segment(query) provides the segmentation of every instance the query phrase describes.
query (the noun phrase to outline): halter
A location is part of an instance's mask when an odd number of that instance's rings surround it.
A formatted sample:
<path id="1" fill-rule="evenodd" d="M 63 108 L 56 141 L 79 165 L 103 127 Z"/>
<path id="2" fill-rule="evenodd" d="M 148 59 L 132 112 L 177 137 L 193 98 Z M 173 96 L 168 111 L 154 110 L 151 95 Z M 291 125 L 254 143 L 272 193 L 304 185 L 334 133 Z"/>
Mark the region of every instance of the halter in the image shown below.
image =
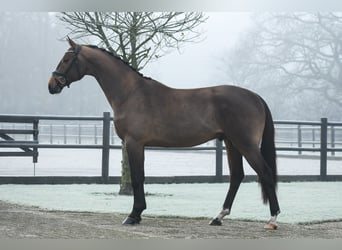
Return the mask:
<path id="1" fill-rule="evenodd" d="M 56 70 L 52 72 L 52 74 L 55 78 L 57 86 L 61 88 L 66 87 L 64 86 L 70 87 L 71 82 L 68 82 L 67 74 L 70 70 L 75 62 L 78 75 L 79 77 L 80 75 L 80 73 L 79 68 L 77 62 L 77 56 L 79 53 L 81 49 L 81 45 L 77 45 L 75 50 L 73 51 L 68 51 L 65 53 L 73 53 L 74 55 L 70 64 L 69 63 L 69 67 L 63 72 L 58 71 L 58 66 L 59 68 L 60 64 L 58 65 Z M 62 77 L 65 83 L 65 84 L 62 83 L 58 78 L 58 77 Z"/>

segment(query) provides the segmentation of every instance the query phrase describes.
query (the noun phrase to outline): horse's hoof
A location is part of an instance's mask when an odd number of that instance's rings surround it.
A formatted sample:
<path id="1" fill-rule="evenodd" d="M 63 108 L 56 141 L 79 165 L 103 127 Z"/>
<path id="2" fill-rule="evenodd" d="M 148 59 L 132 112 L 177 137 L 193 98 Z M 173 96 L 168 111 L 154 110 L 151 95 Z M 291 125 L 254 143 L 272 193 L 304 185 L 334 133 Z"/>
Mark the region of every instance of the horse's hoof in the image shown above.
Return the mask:
<path id="1" fill-rule="evenodd" d="M 275 223 L 270 222 L 264 226 L 264 229 L 269 230 L 276 230 L 278 227 L 279 226 Z"/>
<path id="2" fill-rule="evenodd" d="M 135 225 L 140 223 L 140 220 L 135 218 L 129 217 L 127 217 L 122 223 L 122 225 Z"/>
<path id="3" fill-rule="evenodd" d="M 215 218 L 211 220 L 209 224 L 209 225 L 214 226 L 221 226 L 222 225 L 222 221 L 217 218 Z"/>

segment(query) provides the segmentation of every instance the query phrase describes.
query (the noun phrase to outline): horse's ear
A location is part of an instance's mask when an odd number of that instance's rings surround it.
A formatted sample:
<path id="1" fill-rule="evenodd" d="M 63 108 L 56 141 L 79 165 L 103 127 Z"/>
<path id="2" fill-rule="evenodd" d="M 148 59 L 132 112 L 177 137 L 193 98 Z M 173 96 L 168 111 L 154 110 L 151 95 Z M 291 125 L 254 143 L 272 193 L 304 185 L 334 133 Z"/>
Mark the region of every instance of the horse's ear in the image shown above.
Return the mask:
<path id="1" fill-rule="evenodd" d="M 76 49 L 77 45 L 72 39 L 71 40 L 69 36 L 67 36 L 67 40 L 68 40 L 70 46 L 74 49 Z"/>

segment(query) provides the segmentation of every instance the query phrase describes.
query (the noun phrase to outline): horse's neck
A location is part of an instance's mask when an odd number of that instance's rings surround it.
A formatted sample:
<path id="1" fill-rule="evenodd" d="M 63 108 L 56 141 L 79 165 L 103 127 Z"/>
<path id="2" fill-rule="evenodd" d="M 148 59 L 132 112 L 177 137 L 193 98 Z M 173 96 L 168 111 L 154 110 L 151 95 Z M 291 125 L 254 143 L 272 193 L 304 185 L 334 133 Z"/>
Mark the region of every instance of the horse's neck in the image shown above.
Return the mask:
<path id="1" fill-rule="evenodd" d="M 135 91 L 135 89 L 139 87 L 137 83 L 141 80 L 142 77 L 118 59 L 112 57 L 108 55 L 101 51 L 94 51 L 94 58 L 90 58 L 91 63 L 92 67 L 90 75 L 94 76 L 100 85 L 110 104 L 114 110 L 123 102 L 127 99 L 130 94 Z"/>

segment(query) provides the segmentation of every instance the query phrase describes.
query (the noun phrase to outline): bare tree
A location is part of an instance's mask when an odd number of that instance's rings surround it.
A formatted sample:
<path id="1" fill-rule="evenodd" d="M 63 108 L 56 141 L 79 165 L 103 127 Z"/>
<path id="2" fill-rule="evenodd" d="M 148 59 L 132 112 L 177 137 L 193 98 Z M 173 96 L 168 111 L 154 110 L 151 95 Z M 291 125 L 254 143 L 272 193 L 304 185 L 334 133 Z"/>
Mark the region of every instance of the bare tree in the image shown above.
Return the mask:
<path id="1" fill-rule="evenodd" d="M 280 70 L 289 77 L 295 78 L 298 89 L 304 86 L 297 83 L 301 82 L 306 84 L 304 88 L 309 88 L 313 90 L 317 90 L 324 94 L 326 98 L 342 107 L 342 13 L 286 13 L 282 14 L 271 14 L 258 19 L 259 35 L 256 40 L 256 44 L 261 60 L 254 62 L 261 65 Z"/>
<path id="2" fill-rule="evenodd" d="M 197 27 L 206 21 L 207 17 L 202 13 L 188 12 L 190 13 L 176 12 L 116 12 L 112 13 L 92 12 L 63 12 L 59 17 L 61 21 L 67 24 L 70 33 L 78 38 L 83 38 L 88 37 L 97 40 L 99 46 L 103 46 L 108 50 L 116 54 L 133 67 L 138 70 L 142 70 L 148 63 L 163 56 L 172 49 L 179 49 L 184 43 L 200 41 L 202 33 Z M 132 190 L 130 180 L 130 174 L 126 151 L 123 144 L 122 173 L 120 194 L 131 194 Z"/>
<path id="3" fill-rule="evenodd" d="M 342 107 L 342 13 L 314 13 L 302 12 L 300 13 L 268 13 L 254 14 L 253 19 L 255 24 L 240 40 L 236 47 L 228 53 L 225 69 L 232 82 L 239 82 L 249 86 L 269 88 L 282 88 L 282 95 L 294 96 L 300 93 L 314 92 L 318 96 L 323 96 L 325 101 L 322 105 L 340 107 Z"/>
<path id="4" fill-rule="evenodd" d="M 189 12 L 190 13 L 176 12 L 118 12 L 112 13 L 90 12 L 77 12 L 67 13 L 63 12 L 59 19 L 66 23 L 71 35 L 72 34 L 80 38 L 88 37 L 97 38 L 99 46 L 103 46 L 108 50 L 115 53 L 137 70 L 141 70 L 150 62 L 159 58 L 164 55 L 171 49 L 179 49 L 183 43 L 199 41 L 202 33 L 197 29 L 199 25 L 206 21 L 207 18 L 201 13 Z"/>

